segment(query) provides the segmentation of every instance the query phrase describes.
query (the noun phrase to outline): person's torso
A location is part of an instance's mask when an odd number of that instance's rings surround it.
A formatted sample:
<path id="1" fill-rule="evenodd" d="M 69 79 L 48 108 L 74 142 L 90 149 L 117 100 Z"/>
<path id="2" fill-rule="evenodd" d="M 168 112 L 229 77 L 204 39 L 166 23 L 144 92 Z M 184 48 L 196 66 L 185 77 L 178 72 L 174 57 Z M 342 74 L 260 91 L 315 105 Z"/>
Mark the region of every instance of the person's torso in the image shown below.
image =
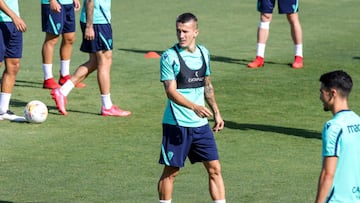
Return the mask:
<path id="1" fill-rule="evenodd" d="M 334 132 L 326 132 L 329 136 L 337 134 L 336 139 L 333 139 L 335 143 L 333 144 L 327 144 L 330 146 L 329 149 L 334 151 L 334 155 L 338 157 L 338 158 L 334 180 L 329 200 L 332 200 L 329 202 L 360 202 L 360 119 L 358 115 L 351 111 L 343 111 L 338 113 L 327 123 L 328 127 L 332 125 L 336 125 Z"/>
<path id="2" fill-rule="evenodd" d="M 111 0 L 94 0 L 93 22 L 93 24 L 110 24 L 111 22 Z M 84 2 L 80 16 L 80 21 L 84 23 L 86 23 L 86 3 L 84 0 Z"/>
<path id="3" fill-rule="evenodd" d="M 163 70 L 161 75 L 161 80 L 177 80 L 178 86 L 176 90 L 188 100 L 198 105 L 205 106 L 204 93 L 204 77 L 210 74 L 209 60 L 208 51 L 202 46 L 197 46 L 195 52 L 191 53 L 181 49 L 174 47 L 163 53 L 162 60 L 167 60 L 161 65 Z M 192 110 L 177 104 L 168 99 L 168 102 L 164 112 L 163 123 L 175 125 L 177 124 L 186 127 L 198 127 L 207 124 L 207 119 L 198 117 Z"/>

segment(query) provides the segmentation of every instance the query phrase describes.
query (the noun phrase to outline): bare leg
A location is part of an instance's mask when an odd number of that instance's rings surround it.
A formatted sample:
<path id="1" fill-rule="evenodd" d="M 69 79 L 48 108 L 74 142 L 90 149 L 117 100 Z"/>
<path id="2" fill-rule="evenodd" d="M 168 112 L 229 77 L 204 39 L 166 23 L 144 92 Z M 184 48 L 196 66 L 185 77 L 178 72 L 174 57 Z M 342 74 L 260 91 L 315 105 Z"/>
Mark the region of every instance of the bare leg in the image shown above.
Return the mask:
<path id="1" fill-rule="evenodd" d="M 291 14 L 287 14 L 287 18 L 290 25 L 291 31 L 291 36 L 293 40 L 295 46 L 297 44 L 302 44 L 302 30 L 300 22 L 298 17 L 298 13 L 293 13 Z"/>
<path id="2" fill-rule="evenodd" d="M 15 84 L 17 73 L 19 72 L 20 68 L 20 59 L 18 58 L 6 58 L 5 61 L 5 69 L 2 76 L 1 87 L 1 92 L 6 93 L 12 93 Z"/>
<path id="3" fill-rule="evenodd" d="M 101 51 L 96 53 L 98 64 L 98 75 L 97 75 L 99 86 L 100 92 L 103 96 L 104 95 L 110 94 L 110 90 L 111 82 L 110 74 L 112 62 L 112 51 L 110 50 L 106 51 Z"/>
<path id="4" fill-rule="evenodd" d="M 172 198 L 173 186 L 175 178 L 178 174 L 180 169 L 177 167 L 173 167 L 165 166 L 163 170 L 163 172 L 158 183 L 158 188 L 159 200 L 169 200 Z"/>
<path id="5" fill-rule="evenodd" d="M 209 179 L 209 191 L 211 196 L 213 200 L 225 200 L 225 189 L 223 180 L 221 172 L 221 166 L 219 160 L 213 160 L 215 161 L 205 162 L 204 161 L 204 165 L 208 173 Z"/>

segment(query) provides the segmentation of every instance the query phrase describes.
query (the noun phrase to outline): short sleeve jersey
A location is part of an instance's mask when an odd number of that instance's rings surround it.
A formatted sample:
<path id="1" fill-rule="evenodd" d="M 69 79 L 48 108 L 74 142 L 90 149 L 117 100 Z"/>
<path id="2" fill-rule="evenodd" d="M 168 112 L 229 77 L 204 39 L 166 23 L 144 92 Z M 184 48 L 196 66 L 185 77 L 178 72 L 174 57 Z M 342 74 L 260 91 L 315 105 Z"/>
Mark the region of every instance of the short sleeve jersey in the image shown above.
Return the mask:
<path id="1" fill-rule="evenodd" d="M 185 107 L 179 105 L 172 101 L 168 99 L 163 118 L 163 124 L 178 125 L 185 127 L 197 127 L 202 126 L 208 123 L 207 118 L 201 118 L 195 114 L 195 112 Z M 178 46 L 174 46 L 174 47 L 167 50 L 162 54 L 160 61 L 160 81 L 163 82 L 167 80 L 176 80 L 176 77 L 180 70 L 180 64 L 178 56 L 174 49 Z M 188 52 L 180 48 L 177 48 L 180 55 L 185 62 L 188 67 L 193 70 L 197 70 L 201 68 L 203 64 L 202 53 L 203 53 L 206 65 L 206 70 L 205 75 L 208 76 L 210 75 L 210 56 L 208 51 L 204 46 L 198 45 L 194 53 Z M 181 94 L 187 99 L 192 102 L 199 105 L 205 105 L 204 94 L 204 87 L 195 88 L 177 89 L 177 91 Z"/>
<path id="2" fill-rule="evenodd" d="M 110 24 L 111 22 L 111 0 L 94 0 L 93 22 L 93 24 Z M 84 0 L 84 5 L 83 5 L 80 17 L 80 21 L 83 23 L 86 23 L 86 0 Z"/>
<path id="3" fill-rule="evenodd" d="M 18 0 L 4 0 L 4 1 L 9 8 L 19 16 L 20 16 L 19 11 Z M 7 14 L 0 10 L 0 22 L 12 22 L 12 20 Z"/>
<path id="4" fill-rule="evenodd" d="M 325 124 L 322 133 L 323 146 L 322 153 L 323 157 L 336 156 L 338 158 L 335 175 L 331 191 L 328 196 L 328 202 L 347 202 L 360 203 L 360 119 L 358 115 L 352 111 L 347 110 L 345 111 L 341 111 L 334 115 L 334 117 Z"/>
<path id="5" fill-rule="evenodd" d="M 63 5 L 72 4 L 74 3 L 73 0 L 58 0 L 59 3 Z M 41 0 L 41 4 L 50 4 L 50 1 L 48 0 Z"/>

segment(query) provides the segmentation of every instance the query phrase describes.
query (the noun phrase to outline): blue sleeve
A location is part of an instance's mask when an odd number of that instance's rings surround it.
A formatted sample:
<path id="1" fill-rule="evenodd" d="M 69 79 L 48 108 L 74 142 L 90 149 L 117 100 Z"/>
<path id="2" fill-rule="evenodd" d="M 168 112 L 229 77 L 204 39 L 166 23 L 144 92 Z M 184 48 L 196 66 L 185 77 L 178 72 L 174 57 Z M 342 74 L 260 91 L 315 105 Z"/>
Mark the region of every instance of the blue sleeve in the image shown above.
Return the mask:
<path id="1" fill-rule="evenodd" d="M 329 122 L 325 124 L 323 131 L 322 139 L 323 145 L 323 151 L 322 153 L 324 157 L 329 156 L 339 156 L 340 145 L 339 144 L 340 137 L 342 133 L 342 127 Z"/>
<path id="2" fill-rule="evenodd" d="M 176 54 L 176 52 L 170 49 L 165 52 L 162 55 L 160 59 L 160 81 L 162 82 L 166 80 L 175 80 L 179 70 L 179 62 Z"/>

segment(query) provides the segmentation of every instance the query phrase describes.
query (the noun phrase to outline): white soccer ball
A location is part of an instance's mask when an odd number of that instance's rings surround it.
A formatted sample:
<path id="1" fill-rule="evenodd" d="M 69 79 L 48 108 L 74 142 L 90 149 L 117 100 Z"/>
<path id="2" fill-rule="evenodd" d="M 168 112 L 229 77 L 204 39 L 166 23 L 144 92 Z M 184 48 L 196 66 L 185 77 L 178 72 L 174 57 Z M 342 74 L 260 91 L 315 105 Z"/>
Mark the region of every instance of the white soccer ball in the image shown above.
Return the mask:
<path id="1" fill-rule="evenodd" d="M 48 109 L 46 105 L 42 102 L 37 100 L 33 100 L 33 101 L 28 102 L 24 109 L 24 116 L 27 121 L 31 123 L 40 123 L 44 122 L 47 118 L 48 114 Z"/>

